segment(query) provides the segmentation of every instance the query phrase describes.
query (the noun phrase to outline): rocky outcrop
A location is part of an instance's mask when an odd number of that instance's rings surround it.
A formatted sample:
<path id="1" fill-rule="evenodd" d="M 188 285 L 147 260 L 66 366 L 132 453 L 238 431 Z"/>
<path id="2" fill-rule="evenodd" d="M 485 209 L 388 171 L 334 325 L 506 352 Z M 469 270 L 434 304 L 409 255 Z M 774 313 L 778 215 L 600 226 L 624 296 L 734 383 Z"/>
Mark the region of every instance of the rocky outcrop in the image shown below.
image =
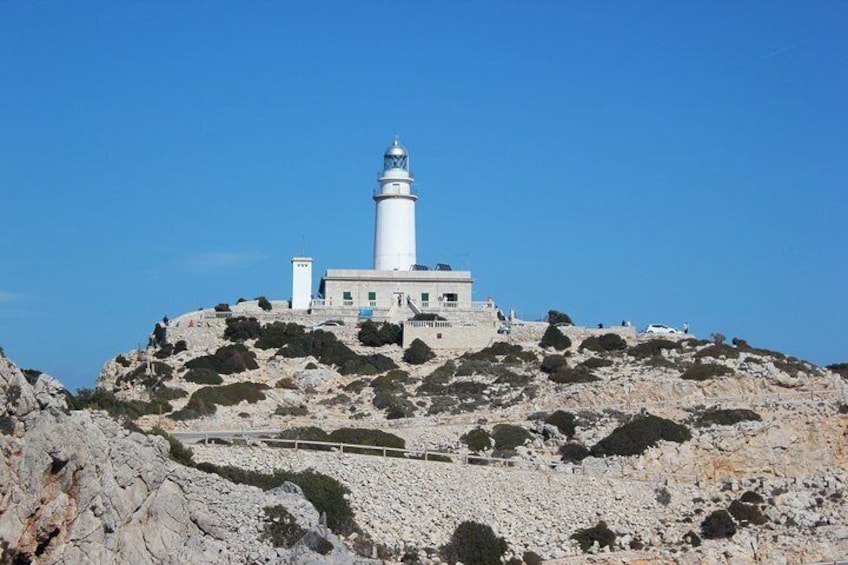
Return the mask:
<path id="1" fill-rule="evenodd" d="M 63 386 L 48 375 L 40 375 L 32 384 L 7 358 L 0 356 L 0 553 L 0 562 L 31 563 L 350 563 L 356 561 L 332 535 L 328 535 L 334 550 L 323 556 L 299 546 L 293 551 L 273 547 L 262 538 L 264 507 L 282 505 L 302 527 L 316 529 L 318 514 L 312 505 L 298 493 L 280 489 L 270 492 L 236 484 L 168 460 L 169 446 L 163 438 L 130 431 L 100 412 L 68 411 Z"/>

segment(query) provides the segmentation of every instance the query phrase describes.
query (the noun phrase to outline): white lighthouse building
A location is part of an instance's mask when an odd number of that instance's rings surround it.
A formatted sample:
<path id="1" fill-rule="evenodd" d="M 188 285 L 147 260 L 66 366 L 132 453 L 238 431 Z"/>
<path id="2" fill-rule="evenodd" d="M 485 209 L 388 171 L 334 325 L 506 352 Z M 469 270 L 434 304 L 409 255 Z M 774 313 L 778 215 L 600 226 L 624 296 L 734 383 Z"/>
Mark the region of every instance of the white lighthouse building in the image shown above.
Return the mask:
<path id="1" fill-rule="evenodd" d="M 378 177 L 379 188 L 374 191 L 373 198 L 376 204 L 373 268 L 378 271 L 409 271 L 416 262 L 416 239 L 415 206 L 418 197 L 412 188 L 415 179 L 411 176 L 408 153 L 396 136 L 394 141 L 384 154 L 383 170 Z"/>

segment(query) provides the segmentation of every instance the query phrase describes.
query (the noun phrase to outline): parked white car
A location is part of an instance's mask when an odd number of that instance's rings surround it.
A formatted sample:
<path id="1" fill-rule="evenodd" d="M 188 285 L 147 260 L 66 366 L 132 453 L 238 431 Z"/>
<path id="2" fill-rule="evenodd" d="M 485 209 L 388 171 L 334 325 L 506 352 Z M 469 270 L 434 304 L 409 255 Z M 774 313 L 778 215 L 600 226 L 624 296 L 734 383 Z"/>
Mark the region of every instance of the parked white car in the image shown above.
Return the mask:
<path id="1" fill-rule="evenodd" d="M 681 330 L 665 325 L 661 324 L 649 324 L 645 329 L 643 333 L 648 334 L 684 334 Z"/>

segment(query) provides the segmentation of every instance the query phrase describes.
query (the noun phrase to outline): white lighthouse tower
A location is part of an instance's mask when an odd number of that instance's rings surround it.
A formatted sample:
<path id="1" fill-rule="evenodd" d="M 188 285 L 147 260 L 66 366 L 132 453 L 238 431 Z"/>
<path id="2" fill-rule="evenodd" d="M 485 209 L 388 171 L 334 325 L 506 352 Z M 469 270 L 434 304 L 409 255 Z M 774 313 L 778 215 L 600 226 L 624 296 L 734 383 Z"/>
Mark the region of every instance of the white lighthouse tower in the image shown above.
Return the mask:
<path id="1" fill-rule="evenodd" d="M 415 206 L 418 196 L 413 192 L 412 185 L 415 179 L 411 176 L 408 153 L 396 136 L 394 141 L 384 154 L 384 167 L 378 178 L 380 186 L 373 194 L 376 206 L 374 258 L 374 271 L 408 271 L 416 262 Z"/>

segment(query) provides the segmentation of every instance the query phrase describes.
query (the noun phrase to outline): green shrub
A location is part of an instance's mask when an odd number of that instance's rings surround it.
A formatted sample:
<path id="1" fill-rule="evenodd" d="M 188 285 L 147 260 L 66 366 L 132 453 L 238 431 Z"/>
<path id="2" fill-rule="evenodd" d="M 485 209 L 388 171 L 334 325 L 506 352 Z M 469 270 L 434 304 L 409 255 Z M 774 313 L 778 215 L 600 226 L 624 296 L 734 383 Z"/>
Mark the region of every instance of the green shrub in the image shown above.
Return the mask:
<path id="1" fill-rule="evenodd" d="M 175 411 L 169 416 L 172 420 L 179 421 L 191 420 L 213 415 L 216 413 L 217 409 L 216 405 L 212 404 L 194 403 L 196 404 L 188 404 L 183 409 Z"/>
<path id="2" fill-rule="evenodd" d="M 203 368 L 211 370 L 219 374 L 232 374 L 239 373 L 249 370 L 258 369 L 255 354 L 242 344 L 232 344 L 220 348 L 212 355 L 208 355 L 196 358 L 187 362 L 185 366 L 190 369 Z"/>
<path id="3" fill-rule="evenodd" d="M 369 446 L 396 448 L 401 449 L 405 448 L 405 441 L 401 438 L 393 434 L 374 429 L 354 428 L 341 428 L 330 433 L 331 441 L 341 443 Z M 378 450 L 351 448 L 345 447 L 346 452 L 354 453 L 375 454 Z M 389 455 L 398 457 L 403 456 L 398 452 L 388 452 Z"/>
<path id="4" fill-rule="evenodd" d="M 546 424 L 549 424 L 554 426 L 564 435 L 569 439 L 573 437 L 576 431 L 576 419 L 575 415 L 569 412 L 561 410 L 557 410 L 551 414 L 544 420 Z"/>
<path id="5" fill-rule="evenodd" d="M 649 358 L 662 355 L 662 350 L 669 350 L 673 349 L 678 350 L 682 348 L 679 342 L 666 339 L 655 339 L 642 343 L 640 343 L 628 349 L 626 353 L 638 359 Z"/>
<path id="6" fill-rule="evenodd" d="M 456 366 L 453 361 L 449 360 L 437 368 L 429 375 L 424 378 L 416 391 L 416 395 L 420 396 L 427 395 L 444 395 L 448 384 L 456 371 Z"/>
<path id="7" fill-rule="evenodd" d="M 9 416 L 0 416 L 0 434 L 10 436 L 14 434 L 15 426 L 14 420 Z"/>
<path id="8" fill-rule="evenodd" d="M 214 307 L 214 311 L 217 312 L 231 312 L 229 305 L 225 303 L 219 303 Z"/>
<path id="9" fill-rule="evenodd" d="M 162 385 L 153 388 L 150 392 L 150 396 L 151 400 L 164 401 L 174 400 L 186 397 L 189 394 L 184 389 L 172 388 Z"/>
<path id="10" fill-rule="evenodd" d="M 263 531 L 261 538 L 270 542 L 272 546 L 277 547 L 289 548 L 301 539 L 307 532 L 307 530 L 298 525 L 296 519 L 281 505 L 264 507 L 264 512 L 265 516 L 264 520 Z"/>
<path id="11" fill-rule="evenodd" d="M 240 342 L 253 339 L 257 339 L 261 334 L 260 324 L 256 318 L 238 317 L 226 319 L 226 327 L 224 333 L 224 338 L 233 341 Z"/>
<path id="12" fill-rule="evenodd" d="M 687 380 L 702 381 L 721 376 L 733 374 L 733 370 L 728 367 L 722 365 L 707 363 L 697 363 L 680 375 L 680 378 Z"/>
<path id="13" fill-rule="evenodd" d="M 702 543 L 701 537 L 695 532 L 690 530 L 685 533 L 683 537 L 683 541 L 693 547 L 699 547 Z"/>
<path id="14" fill-rule="evenodd" d="M 504 538 L 497 536 L 489 526 L 471 521 L 465 521 L 458 525 L 451 537 L 450 542 L 441 548 L 441 555 L 448 563 L 453 564 L 460 562 L 466 565 L 500 565 L 502 556 L 506 553 L 508 546 Z"/>
<path id="15" fill-rule="evenodd" d="M 735 359 L 739 357 L 739 350 L 734 347 L 724 344 L 714 344 L 703 349 L 697 352 L 694 357 L 697 359 L 708 358 L 719 358 L 723 357 L 729 359 Z"/>
<path id="16" fill-rule="evenodd" d="M 744 526 L 748 524 L 755 525 L 762 525 L 768 522 L 768 520 L 756 505 L 742 502 L 739 500 L 733 500 L 728 509 L 729 514 L 740 524 Z"/>
<path id="17" fill-rule="evenodd" d="M 611 360 L 598 357 L 589 357 L 577 366 L 582 367 L 589 370 L 594 369 L 609 367 L 614 364 Z"/>
<path id="18" fill-rule="evenodd" d="M 243 401 L 253 404 L 266 398 L 264 391 L 270 388 L 263 383 L 243 382 L 238 382 L 226 385 L 218 386 L 206 386 L 199 389 L 192 394 L 187 406 L 195 406 L 199 404 L 229 406 L 236 405 Z"/>
<path id="19" fill-rule="evenodd" d="M 280 416 L 285 416 L 294 417 L 303 416 L 307 415 L 308 411 L 307 406 L 298 405 L 280 405 L 275 409 L 274 414 Z"/>
<path id="20" fill-rule="evenodd" d="M 184 340 L 178 340 L 174 345 L 174 347 L 173 354 L 177 354 L 184 351 L 187 351 L 188 347 L 187 346 L 187 342 Z"/>
<path id="21" fill-rule="evenodd" d="M 172 355 L 174 349 L 173 345 L 169 343 L 164 343 L 159 350 L 154 353 L 154 357 L 158 359 L 165 359 Z"/>
<path id="22" fill-rule="evenodd" d="M 281 439 L 297 439 L 307 441 L 323 441 L 330 442 L 331 441 L 329 434 L 322 429 L 314 426 L 309 426 L 305 427 L 298 427 L 286 429 L 281 431 L 278 436 Z"/>
<path id="23" fill-rule="evenodd" d="M 348 395 L 342 393 L 334 396 L 330 398 L 324 399 L 319 401 L 319 404 L 330 406 L 336 406 L 350 403 L 351 399 Z"/>
<path id="24" fill-rule="evenodd" d="M 169 444 L 169 455 L 170 459 L 182 465 L 190 467 L 194 466 L 193 456 L 193 452 L 190 448 L 186 447 L 172 435 L 156 425 L 151 431 L 151 434 L 160 436 L 166 439 Z"/>
<path id="25" fill-rule="evenodd" d="M 469 450 L 475 453 L 481 453 L 490 449 L 493 446 L 490 434 L 485 429 L 478 427 L 466 433 L 460 437 L 460 440 L 468 446 Z"/>
<path id="26" fill-rule="evenodd" d="M 745 409 L 712 409 L 705 412 L 698 417 L 696 423 L 696 427 L 707 427 L 713 425 L 728 426 L 745 421 L 761 421 L 762 419 L 760 415 L 753 411 Z"/>
<path id="27" fill-rule="evenodd" d="M 384 323 L 379 326 L 371 320 L 367 320 L 362 323 L 360 330 L 357 335 L 361 344 L 367 346 L 376 347 L 386 345 L 400 345 L 402 342 L 402 327 L 396 324 Z"/>
<path id="28" fill-rule="evenodd" d="M 371 382 L 366 378 L 361 378 L 363 379 L 358 379 L 349 383 L 343 387 L 343 391 L 354 394 L 358 394 L 368 387 Z"/>
<path id="29" fill-rule="evenodd" d="M 124 355 L 120 354 L 115 359 L 116 362 L 120 365 L 126 368 L 128 367 L 132 364 L 130 360 L 127 359 Z"/>
<path id="30" fill-rule="evenodd" d="M 731 538 L 736 532 L 736 526 L 730 514 L 725 510 L 716 510 L 707 516 L 701 524 L 701 533 L 704 538 L 708 539 Z"/>
<path id="31" fill-rule="evenodd" d="M 574 325 L 573 324 L 572 320 L 568 314 L 554 310 L 549 310 L 547 318 L 547 322 L 551 325 L 562 324 Z"/>
<path id="32" fill-rule="evenodd" d="M 372 401 L 373 406 L 378 409 L 382 409 L 386 410 L 386 415 L 387 419 L 395 419 L 411 417 L 415 415 L 415 406 L 405 397 L 396 395 L 389 391 L 381 391 L 376 393 Z"/>
<path id="33" fill-rule="evenodd" d="M 167 401 L 156 401 L 146 402 L 138 400 L 132 400 L 126 401 L 118 399 L 113 393 L 100 389 L 92 389 L 82 388 L 77 390 L 77 395 L 69 395 L 69 408 L 73 410 L 104 410 L 113 418 L 120 421 L 127 419 L 134 420 L 144 415 L 151 414 L 171 413 L 172 407 Z"/>
<path id="34" fill-rule="evenodd" d="M 265 311 L 272 311 L 272 305 L 270 301 L 264 296 L 260 296 L 255 298 L 258 303 L 258 307 Z"/>
<path id="35" fill-rule="evenodd" d="M 205 368 L 194 368 L 196 369 L 191 369 L 182 377 L 187 381 L 198 384 L 209 385 L 216 385 L 220 384 L 224 381 L 221 376 L 213 370 Z"/>
<path id="36" fill-rule="evenodd" d="M 540 346 L 544 348 L 548 348 L 550 347 L 558 351 L 567 350 L 571 345 L 571 340 L 566 336 L 554 325 L 549 325 L 546 330 L 540 342 Z"/>
<path id="37" fill-rule="evenodd" d="M 578 348 L 580 351 L 587 350 L 597 352 L 601 352 L 625 350 L 627 347 L 626 341 L 617 334 L 609 333 L 599 336 L 591 336 L 585 339 Z"/>
<path id="38" fill-rule="evenodd" d="M 739 499 L 741 502 L 751 504 L 764 504 L 765 502 L 764 498 L 759 494 L 753 491 L 747 491 L 743 493 Z"/>
<path id="39" fill-rule="evenodd" d="M 117 386 L 124 383 L 136 384 L 140 382 L 148 387 L 156 384 L 163 380 L 170 380 L 173 376 L 173 367 L 161 361 L 155 361 L 149 364 L 141 364 L 133 370 L 119 377 L 116 381 Z"/>
<path id="40" fill-rule="evenodd" d="M 587 383 L 601 380 L 593 374 L 589 369 L 584 366 L 580 365 L 573 368 L 561 367 L 548 376 L 550 381 L 560 384 L 566 384 Z"/>
<path id="41" fill-rule="evenodd" d="M 419 313 L 414 315 L 411 321 L 446 321 L 446 319 L 439 315 L 431 313 Z"/>
<path id="42" fill-rule="evenodd" d="M 520 345 L 515 345 L 504 342 L 496 342 L 489 346 L 477 352 L 467 352 L 460 357 L 464 359 L 494 362 L 498 361 L 498 356 L 519 356 L 525 353 Z"/>
<path id="43" fill-rule="evenodd" d="M 293 323 L 273 322 L 262 326 L 257 340 L 255 346 L 260 349 L 265 349 L 280 348 L 292 344 L 301 342 L 305 337 L 305 332 L 303 326 Z"/>
<path id="44" fill-rule="evenodd" d="M 292 482 L 301 488 L 305 496 L 315 507 L 318 512 L 326 514 L 328 528 L 337 534 L 344 535 L 352 533 L 356 528 L 353 518 L 353 512 L 346 498 L 351 493 L 346 487 L 331 477 L 309 470 L 296 472 L 278 469 L 272 474 L 265 474 L 234 467 L 221 467 L 208 463 L 199 463 L 196 468 L 209 473 L 215 473 L 232 482 L 252 485 L 267 490 L 281 486 L 285 482 Z"/>
<path id="45" fill-rule="evenodd" d="M 542 561 L 541 557 L 536 553 L 532 551 L 525 551 L 522 555 L 521 561 L 527 565 L 541 565 Z"/>
<path id="46" fill-rule="evenodd" d="M 589 551 L 596 541 L 598 544 L 599 548 L 606 547 L 612 549 L 616 537 L 614 532 L 610 530 L 604 521 L 599 521 L 598 524 L 590 528 L 579 530 L 570 537 L 576 540 L 584 553 Z"/>
<path id="47" fill-rule="evenodd" d="M 553 355 L 546 355 L 543 359 L 540 368 L 544 373 L 554 373 L 562 367 L 568 367 L 566 356 L 555 354 Z"/>
<path id="48" fill-rule="evenodd" d="M 527 442 L 532 441 L 533 437 L 526 429 L 520 426 L 505 424 L 496 424 L 492 431 L 492 435 L 495 445 L 495 449 L 500 450 L 512 450 L 519 446 L 525 445 Z"/>
<path id="49" fill-rule="evenodd" d="M 404 353 L 403 360 L 409 364 L 420 365 L 436 357 L 435 355 L 429 346 L 421 340 L 416 338 L 410 345 Z"/>
<path id="50" fill-rule="evenodd" d="M 290 390 L 298 390 L 299 388 L 295 382 L 293 381 L 291 377 L 283 377 L 276 382 L 274 386 L 276 388 Z"/>
<path id="51" fill-rule="evenodd" d="M 434 415 L 446 412 L 452 412 L 458 407 L 459 403 L 455 398 L 448 396 L 433 396 L 431 399 L 431 403 L 428 411 L 428 415 Z"/>
<path id="52" fill-rule="evenodd" d="M 597 457 L 611 455 L 631 456 L 641 454 L 650 447 L 654 446 L 661 440 L 671 441 L 681 443 L 691 439 L 691 432 L 684 426 L 669 420 L 649 414 L 634 420 L 617 428 L 609 435 L 597 443 L 591 450 L 593 455 Z"/>
<path id="53" fill-rule="evenodd" d="M 591 451 L 583 445 L 578 443 L 566 443 L 560 447 L 559 452 L 562 462 L 572 462 L 576 463 L 581 461 L 591 455 Z"/>
<path id="54" fill-rule="evenodd" d="M 848 379 L 848 363 L 837 363 L 831 364 L 825 367 L 833 372 L 838 374 L 844 378 Z"/>

